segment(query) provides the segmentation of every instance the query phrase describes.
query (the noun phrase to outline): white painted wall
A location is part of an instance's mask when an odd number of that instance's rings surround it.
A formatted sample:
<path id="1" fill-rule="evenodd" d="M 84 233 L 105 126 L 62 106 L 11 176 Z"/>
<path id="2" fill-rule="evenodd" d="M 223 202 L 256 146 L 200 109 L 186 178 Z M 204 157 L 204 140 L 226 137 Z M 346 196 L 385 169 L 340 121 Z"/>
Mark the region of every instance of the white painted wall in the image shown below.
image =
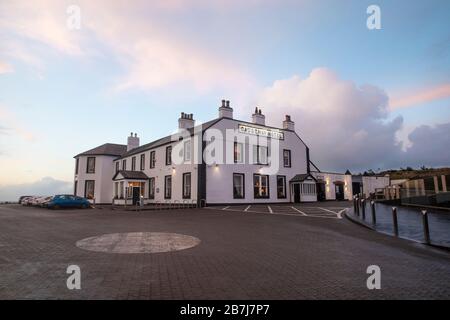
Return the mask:
<path id="1" fill-rule="evenodd" d="M 259 173 L 260 168 L 264 168 L 266 166 L 250 164 L 219 164 L 217 167 L 213 165 L 207 165 L 206 170 L 207 182 L 206 199 L 208 204 L 229 203 L 256 203 L 279 202 L 291 202 L 289 187 L 289 180 L 293 178 L 296 174 L 302 174 L 307 173 L 306 147 L 300 139 L 292 132 L 288 131 L 284 131 L 285 135 L 284 140 L 280 140 L 280 150 L 276 151 L 270 151 L 272 154 L 277 156 L 280 166 L 278 171 L 269 177 L 269 188 L 270 198 L 262 199 L 254 199 L 253 180 L 253 173 Z M 241 173 L 245 174 L 245 199 L 233 199 L 233 173 Z M 225 140 L 225 130 L 229 128 L 237 130 L 240 122 L 236 120 L 227 119 L 223 119 L 217 123 L 212 127 L 221 131 Z M 277 175 L 286 175 L 286 187 L 287 199 L 277 199 L 276 179 Z M 283 167 L 283 149 L 291 149 L 291 168 L 287 168 Z M 245 151 L 245 160 L 248 163 L 249 148 L 246 144 Z M 223 152 L 225 155 L 226 149 L 226 144 L 223 140 Z M 241 137 L 248 136 L 244 134 L 240 134 Z M 243 123 L 250 126 L 252 124 Z"/>
<path id="2" fill-rule="evenodd" d="M 336 188 L 335 181 L 344 181 L 344 198 L 347 200 L 352 200 L 353 195 L 352 194 L 352 176 L 338 173 L 318 172 L 312 172 L 312 174 L 316 179 L 325 181 L 326 183 L 325 189 L 326 195 L 326 200 L 336 200 Z"/>
<path id="3" fill-rule="evenodd" d="M 96 203 L 111 203 L 113 191 L 112 178 L 114 173 L 113 162 L 116 157 L 110 156 L 92 156 L 96 158 L 95 165 L 95 173 L 86 173 L 87 169 L 87 158 L 91 156 L 79 156 L 79 162 L 78 175 L 74 175 L 74 180 L 78 182 L 76 194 L 79 196 L 84 197 L 85 193 L 85 180 L 94 180 L 95 184 L 94 195 Z"/>

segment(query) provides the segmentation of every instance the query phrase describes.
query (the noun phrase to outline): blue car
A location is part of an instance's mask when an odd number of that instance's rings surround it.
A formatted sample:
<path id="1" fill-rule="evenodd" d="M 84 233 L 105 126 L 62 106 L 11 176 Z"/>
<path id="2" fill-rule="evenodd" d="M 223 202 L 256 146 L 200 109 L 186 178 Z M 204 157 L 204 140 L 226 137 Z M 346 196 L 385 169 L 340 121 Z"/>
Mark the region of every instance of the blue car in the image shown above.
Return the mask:
<path id="1" fill-rule="evenodd" d="M 46 205 L 47 207 L 51 209 L 70 208 L 81 208 L 85 209 L 90 207 L 90 202 L 85 198 L 80 197 L 72 195 L 55 195 Z"/>

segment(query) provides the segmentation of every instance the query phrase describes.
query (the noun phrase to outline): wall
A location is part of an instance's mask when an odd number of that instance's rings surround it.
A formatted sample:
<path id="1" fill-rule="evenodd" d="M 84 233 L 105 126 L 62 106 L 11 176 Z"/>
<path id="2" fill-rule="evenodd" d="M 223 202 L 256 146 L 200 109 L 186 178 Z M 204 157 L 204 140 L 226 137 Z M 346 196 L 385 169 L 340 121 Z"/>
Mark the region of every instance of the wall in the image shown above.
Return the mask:
<path id="1" fill-rule="evenodd" d="M 390 179 L 389 177 L 369 176 L 364 176 L 362 177 L 363 185 L 363 189 L 364 197 L 367 197 L 366 198 L 370 196 L 370 194 L 375 192 L 375 189 L 381 188 L 385 188 L 385 187 L 390 185 Z"/>
<path id="2" fill-rule="evenodd" d="M 269 174 L 269 192 L 270 198 L 260 199 L 254 198 L 253 181 L 253 173 L 260 173 L 261 167 L 263 175 L 266 166 L 260 165 L 248 164 L 249 145 L 245 145 L 245 160 L 247 164 L 220 164 L 217 166 L 210 164 L 206 166 L 207 185 L 206 196 L 207 203 L 211 204 L 226 203 L 256 203 L 279 202 L 291 202 L 289 187 L 289 180 L 293 178 L 296 174 L 302 174 L 307 173 L 306 147 L 300 139 L 292 132 L 288 131 L 284 131 L 285 136 L 284 140 L 280 140 L 280 150 L 276 153 L 280 166 L 278 172 Z M 245 199 L 233 199 L 233 173 L 245 173 Z M 219 130 L 223 133 L 223 155 L 226 152 L 225 129 L 238 129 L 239 122 L 251 126 L 253 124 L 244 123 L 237 120 L 223 119 L 212 127 Z M 276 175 L 286 175 L 286 191 L 287 197 L 284 199 L 277 199 Z M 291 168 L 287 168 L 283 167 L 283 149 L 291 149 Z M 250 136 L 245 134 L 240 134 L 237 136 L 242 137 Z"/>
<path id="3" fill-rule="evenodd" d="M 325 181 L 326 183 L 325 189 L 326 195 L 326 200 L 336 200 L 336 186 L 334 182 L 339 181 L 344 182 L 344 198 L 347 200 L 352 200 L 353 196 L 352 187 L 352 176 L 338 173 L 318 172 L 312 172 L 312 174 L 316 179 Z"/>

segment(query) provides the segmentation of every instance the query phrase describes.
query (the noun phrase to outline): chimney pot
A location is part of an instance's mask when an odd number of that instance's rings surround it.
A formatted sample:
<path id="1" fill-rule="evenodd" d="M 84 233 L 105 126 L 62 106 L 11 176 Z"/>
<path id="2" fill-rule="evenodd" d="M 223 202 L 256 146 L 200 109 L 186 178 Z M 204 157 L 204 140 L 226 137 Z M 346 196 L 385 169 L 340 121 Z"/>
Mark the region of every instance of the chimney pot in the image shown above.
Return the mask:
<path id="1" fill-rule="evenodd" d="M 226 100 L 222 100 L 222 107 L 225 107 L 226 103 Z"/>
<path id="2" fill-rule="evenodd" d="M 226 107 L 229 108 L 230 108 L 230 102 L 228 99 L 226 102 Z"/>

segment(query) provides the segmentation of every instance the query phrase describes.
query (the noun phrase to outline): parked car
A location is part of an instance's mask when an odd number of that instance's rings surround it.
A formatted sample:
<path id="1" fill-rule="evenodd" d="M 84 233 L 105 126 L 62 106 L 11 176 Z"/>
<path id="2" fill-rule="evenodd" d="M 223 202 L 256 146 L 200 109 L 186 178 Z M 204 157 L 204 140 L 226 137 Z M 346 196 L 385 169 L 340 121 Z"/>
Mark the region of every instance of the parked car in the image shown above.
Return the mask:
<path id="1" fill-rule="evenodd" d="M 48 202 L 50 202 L 53 198 L 53 196 L 49 196 L 45 197 L 41 197 L 37 202 L 37 205 L 41 207 L 47 207 Z"/>
<path id="2" fill-rule="evenodd" d="M 22 204 L 22 201 L 26 199 L 26 198 L 30 198 L 32 196 L 21 196 L 18 201 L 18 204 Z"/>
<path id="3" fill-rule="evenodd" d="M 22 199 L 22 205 L 27 206 L 31 205 L 31 203 L 35 197 L 36 196 L 27 196 L 29 197 L 24 197 L 26 198 Z"/>
<path id="4" fill-rule="evenodd" d="M 55 195 L 50 201 L 46 203 L 47 208 L 51 209 L 68 208 L 81 208 L 85 209 L 90 207 L 90 202 L 85 198 L 80 197 L 71 195 Z"/>

